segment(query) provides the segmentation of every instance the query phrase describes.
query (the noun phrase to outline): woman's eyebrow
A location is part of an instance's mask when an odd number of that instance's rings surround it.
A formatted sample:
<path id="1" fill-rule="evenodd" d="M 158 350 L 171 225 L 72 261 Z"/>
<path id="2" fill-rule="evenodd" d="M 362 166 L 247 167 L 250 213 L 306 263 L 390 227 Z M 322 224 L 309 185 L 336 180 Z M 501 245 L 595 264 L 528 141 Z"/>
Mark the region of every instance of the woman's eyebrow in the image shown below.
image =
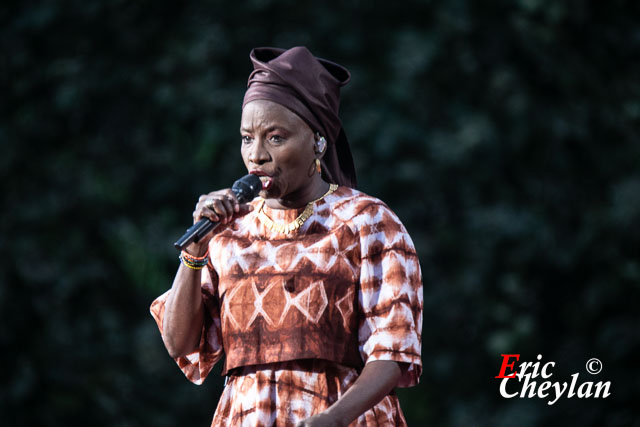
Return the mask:
<path id="1" fill-rule="evenodd" d="M 287 128 L 283 126 L 277 125 L 272 125 L 266 129 L 267 132 L 271 132 L 277 130 L 283 131 L 287 131 Z"/>
<path id="2" fill-rule="evenodd" d="M 266 133 L 271 132 L 276 130 L 287 131 L 287 128 L 283 126 L 273 124 L 275 125 L 271 125 L 265 129 Z M 241 126 L 240 131 L 241 132 L 252 132 L 252 130 Z"/>

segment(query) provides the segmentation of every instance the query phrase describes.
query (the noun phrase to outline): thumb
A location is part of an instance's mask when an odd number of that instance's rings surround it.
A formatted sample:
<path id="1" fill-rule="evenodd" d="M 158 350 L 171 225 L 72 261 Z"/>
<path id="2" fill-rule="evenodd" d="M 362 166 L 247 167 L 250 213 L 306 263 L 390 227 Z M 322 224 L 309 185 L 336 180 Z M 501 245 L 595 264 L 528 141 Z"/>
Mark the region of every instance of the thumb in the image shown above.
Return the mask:
<path id="1" fill-rule="evenodd" d="M 236 214 L 236 216 L 240 217 L 245 215 L 249 213 L 254 210 L 254 209 L 253 205 L 249 204 L 240 204 L 239 206 L 239 210 Z"/>

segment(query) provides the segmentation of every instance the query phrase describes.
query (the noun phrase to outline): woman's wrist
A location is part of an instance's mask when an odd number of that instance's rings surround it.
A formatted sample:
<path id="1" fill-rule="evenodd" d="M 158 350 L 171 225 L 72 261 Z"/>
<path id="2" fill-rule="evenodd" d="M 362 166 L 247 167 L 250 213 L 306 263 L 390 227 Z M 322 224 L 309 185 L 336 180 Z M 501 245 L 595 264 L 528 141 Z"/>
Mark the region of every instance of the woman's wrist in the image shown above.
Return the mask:
<path id="1" fill-rule="evenodd" d="M 207 244 L 193 243 L 184 248 L 183 252 L 185 252 L 189 255 L 200 258 L 200 257 L 204 257 L 207 253 L 209 249 Z"/>
<path id="2" fill-rule="evenodd" d="M 298 423 L 295 427 L 325 427 L 329 426 L 334 427 L 347 427 L 349 423 L 341 418 L 336 414 L 330 413 L 329 409 L 319 414 L 317 414 Z"/>
<path id="3" fill-rule="evenodd" d="M 348 412 L 347 414 L 339 401 L 327 409 L 324 413 L 326 415 L 332 420 L 332 425 L 339 427 L 346 427 L 351 422 Z M 357 417 L 353 417 L 354 419 Z"/>
<path id="4" fill-rule="evenodd" d="M 208 250 L 203 256 L 197 257 L 190 254 L 183 250 L 180 255 L 179 258 L 182 264 L 189 268 L 193 270 L 200 270 L 204 268 L 208 264 L 209 260 L 209 254 Z"/>
<path id="5" fill-rule="evenodd" d="M 338 427 L 347 427 L 350 421 L 346 419 L 347 415 L 342 411 L 340 411 L 340 408 L 333 407 L 325 411 L 331 421 L 332 425 Z"/>

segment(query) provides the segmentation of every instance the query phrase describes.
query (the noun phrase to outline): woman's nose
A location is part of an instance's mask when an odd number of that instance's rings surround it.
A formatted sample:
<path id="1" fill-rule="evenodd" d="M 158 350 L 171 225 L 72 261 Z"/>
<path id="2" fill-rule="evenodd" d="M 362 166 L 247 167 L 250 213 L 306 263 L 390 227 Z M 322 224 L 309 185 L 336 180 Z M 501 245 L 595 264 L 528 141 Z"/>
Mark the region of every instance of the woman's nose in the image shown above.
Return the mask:
<path id="1" fill-rule="evenodd" d="M 269 153 L 265 148 L 263 143 L 259 140 L 255 140 L 249 154 L 249 159 L 252 163 L 257 164 L 262 164 L 269 160 Z"/>

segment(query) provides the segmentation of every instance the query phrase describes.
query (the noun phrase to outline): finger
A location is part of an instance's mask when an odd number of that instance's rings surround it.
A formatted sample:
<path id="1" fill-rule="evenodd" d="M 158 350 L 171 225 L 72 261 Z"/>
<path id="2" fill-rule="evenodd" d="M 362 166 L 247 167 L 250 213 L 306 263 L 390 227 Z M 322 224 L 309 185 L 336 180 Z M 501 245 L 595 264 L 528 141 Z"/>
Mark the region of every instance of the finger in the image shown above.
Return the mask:
<path id="1" fill-rule="evenodd" d="M 212 209 L 208 208 L 204 208 L 202 211 L 202 217 L 205 217 L 210 219 L 211 221 L 216 222 L 221 222 L 223 218 L 222 216 L 217 213 Z"/>
<path id="2" fill-rule="evenodd" d="M 252 205 L 248 204 L 241 204 L 243 205 L 239 205 L 239 208 L 236 215 L 239 216 L 243 216 L 247 214 L 252 211 L 254 209 Z"/>
<path id="3" fill-rule="evenodd" d="M 234 212 L 239 212 L 240 208 L 240 204 L 235 194 L 232 190 L 228 189 L 230 190 L 226 190 L 224 194 L 225 196 L 229 201 L 230 202 Z"/>
<path id="4" fill-rule="evenodd" d="M 220 217 L 220 220 L 224 223 L 228 222 L 233 215 L 234 214 L 232 204 L 225 198 L 217 199 L 213 200 L 210 204 L 211 208 L 214 212 L 216 214 Z"/>
<path id="5" fill-rule="evenodd" d="M 225 207 L 229 215 L 229 221 L 233 215 L 237 212 L 238 212 L 234 203 L 234 199 L 233 198 L 229 196 L 225 196 L 225 197 L 221 199 L 221 200 Z"/>
<path id="6" fill-rule="evenodd" d="M 214 199 L 211 196 L 207 195 L 202 195 L 199 199 L 194 212 L 194 219 L 198 216 L 203 216 L 203 212 L 205 209 L 212 210 L 212 203 Z"/>
<path id="7" fill-rule="evenodd" d="M 198 200 L 198 205 L 200 205 L 200 204 L 204 205 L 209 201 L 215 198 L 216 194 L 214 193 L 210 193 L 212 194 L 205 194 L 200 196 Z"/>
<path id="8" fill-rule="evenodd" d="M 240 211 L 240 203 L 234 193 L 232 193 L 231 196 L 231 200 L 233 204 L 234 209 L 236 213 Z"/>
<path id="9" fill-rule="evenodd" d="M 217 217 L 217 215 L 213 209 L 213 205 L 214 199 L 209 196 L 201 196 L 196 206 L 194 213 L 194 218 L 201 217 L 205 217 L 210 218 L 212 215 Z"/>
<path id="10" fill-rule="evenodd" d="M 200 208 L 193 212 L 194 222 L 194 223 L 198 221 L 203 218 L 207 218 L 214 222 L 219 222 L 220 220 L 219 216 L 212 210 L 208 208 L 204 207 Z"/>
<path id="11" fill-rule="evenodd" d="M 221 196 L 219 194 L 212 196 L 210 195 L 204 198 L 201 198 L 196 206 L 196 210 L 200 210 L 207 209 L 214 211 L 217 209 L 215 207 L 218 200 L 219 200 Z"/>

